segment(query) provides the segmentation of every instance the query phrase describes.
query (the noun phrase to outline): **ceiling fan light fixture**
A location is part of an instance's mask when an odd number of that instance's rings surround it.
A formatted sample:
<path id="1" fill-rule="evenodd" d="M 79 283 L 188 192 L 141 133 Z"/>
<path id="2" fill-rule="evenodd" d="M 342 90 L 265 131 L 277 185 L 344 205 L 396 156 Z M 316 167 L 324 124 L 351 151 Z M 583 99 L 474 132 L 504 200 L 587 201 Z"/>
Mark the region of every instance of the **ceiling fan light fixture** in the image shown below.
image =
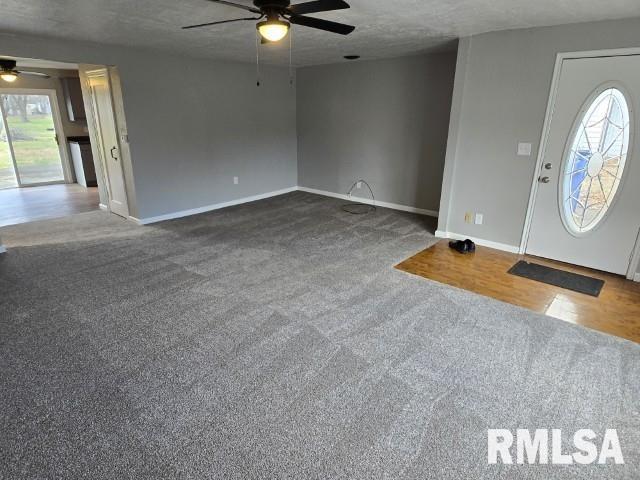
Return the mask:
<path id="1" fill-rule="evenodd" d="M 14 71 L 3 71 L 1 72 L 0 73 L 0 78 L 6 82 L 11 83 L 15 82 L 18 78 L 18 74 Z"/>
<path id="2" fill-rule="evenodd" d="M 289 22 L 279 20 L 275 19 L 270 19 L 258 23 L 257 28 L 261 36 L 266 40 L 272 42 L 276 42 L 282 40 L 287 34 L 289 30 L 290 26 Z"/>

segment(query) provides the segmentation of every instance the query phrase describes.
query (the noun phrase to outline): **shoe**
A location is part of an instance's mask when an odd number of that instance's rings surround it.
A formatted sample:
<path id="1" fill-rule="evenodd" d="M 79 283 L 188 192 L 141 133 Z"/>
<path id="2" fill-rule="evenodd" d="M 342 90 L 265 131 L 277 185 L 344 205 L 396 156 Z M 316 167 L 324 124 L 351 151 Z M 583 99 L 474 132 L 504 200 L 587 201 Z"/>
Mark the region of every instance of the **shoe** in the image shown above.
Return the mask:
<path id="1" fill-rule="evenodd" d="M 449 244 L 450 248 L 451 248 L 462 254 L 471 253 L 475 252 L 475 243 L 468 239 L 466 240 L 450 241 Z"/>
<path id="2" fill-rule="evenodd" d="M 469 239 L 467 239 L 464 241 L 467 246 L 467 252 L 470 253 L 474 253 L 476 249 L 476 246 L 474 242 Z"/>
<path id="3" fill-rule="evenodd" d="M 455 250 L 459 253 L 463 254 L 467 253 L 467 251 L 468 247 L 464 241 L 463 241 L 457 240 L 459 241 L 450 241 L 449 243 L 449 247 Z"/>

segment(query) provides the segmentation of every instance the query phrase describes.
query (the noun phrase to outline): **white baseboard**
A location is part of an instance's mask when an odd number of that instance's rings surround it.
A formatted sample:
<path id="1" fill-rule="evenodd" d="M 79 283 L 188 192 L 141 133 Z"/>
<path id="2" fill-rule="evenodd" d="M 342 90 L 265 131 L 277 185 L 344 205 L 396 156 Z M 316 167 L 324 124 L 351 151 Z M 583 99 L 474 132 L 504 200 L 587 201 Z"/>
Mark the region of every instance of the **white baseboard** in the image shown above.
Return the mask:
<path id="1" fill-rule="evenodd" d="M 640 282 L 640 272 L 634 275 L 633 281 L 636 282 Z"/>
<path id="2" fill-rule="evenodd" d="M 264 199 L 296 191 L 303 191 L 305 192 L 368 204 L 374 204 L 371 199 L 345 195 L 332 192 L 304 187 L 296 186 L 252 196 L 221 203 L 175 212 L 165 214 L 157 216 L 143 218 L 129 217 L 131 220 L 140 225 L 145 225 L 185 217 L 241 204 Z M 434 217 L 438 217 L 438 212 L 414 207 L 379 201 L 375 201 L 376 206 Z M 107 207 L 101 204 L 100 208 L 108 209 Z"/>
<path id="3" fill-rule="evenodd" d="M 336 198 L 344 200 L 347 200 L 370 205 L 375 204 L 371 199 L 353 196 L 349 197 L 348 195 L 305 187 L 298 186 L 297 190 L 310 193 Z M 429 210 L 408 206 L 376 200 L 375 205 L 380 207 L 414 213 L 438 218 L 438 211 Z"/>
<path id="4" fill-rule="evenodd" d="M 229 201 L 182 211 L 174 212 L 157 216 L 142 218 L 129 217 L 130 219 L 140 225 L 146 225 L 163 221 L 175 219 L 198 214 L 220 209 L 245 203 L 247 203 L 272 197 L 292 192 L 297 190 L 297 187 L 290 187 L 285 189 L 269 192 L 248 197 L 241 198 Z"/>
<path id="5" fill-rule="evenodd" d="M 6 251 L 6 247 L 4 245 L 0 245 L 0 254 L 3 253 L 7 252 Z"/>
<path id="6" fill-rule="evenodd" d="M 438 230 L 436 232 L 436 237 L 445 238 L 456 240 L 460 240 L 469 239 L 478 245 L 500 250 L 512 253 L 519 253 L 519 246 L 511 245 L 492 241 L 470 236 L 457 234 L 457 233 Z"/>
<path id="7" fill-rule="evenodd" d="M 100 203 L 99 206 L 100 210 L 107 211 L 109 211 L 109 209 L 107 205 Z"/>

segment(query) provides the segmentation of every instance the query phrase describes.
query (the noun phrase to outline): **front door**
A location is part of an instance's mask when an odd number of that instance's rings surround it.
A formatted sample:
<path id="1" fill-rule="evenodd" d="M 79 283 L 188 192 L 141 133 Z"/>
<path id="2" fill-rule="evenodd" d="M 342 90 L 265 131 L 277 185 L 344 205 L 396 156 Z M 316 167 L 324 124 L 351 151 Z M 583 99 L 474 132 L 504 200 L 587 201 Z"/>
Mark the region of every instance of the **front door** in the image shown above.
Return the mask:
<path id="1" fill-rule="evenodd" d="M 114 213 L 127 218 L 129 213 L 126 189 L 114 112 L 108 72 L 104 69 L 87 73 L 91 95 L 92 104 L 95 114 L 95 120 L 100 139 L 101 152 L 105 167 L 110 210 Z"/>
<path id="2" fill-rule="evenodd" d="M 563 60 L 547 140 L 546 149 L 538 179 L 539 183 L 526 251 L 529 254 L 623 275 L 627 274 L 640 228 L 640 135 L 636 107 L 640 102 L 640 56 L 621 56 Z"/>

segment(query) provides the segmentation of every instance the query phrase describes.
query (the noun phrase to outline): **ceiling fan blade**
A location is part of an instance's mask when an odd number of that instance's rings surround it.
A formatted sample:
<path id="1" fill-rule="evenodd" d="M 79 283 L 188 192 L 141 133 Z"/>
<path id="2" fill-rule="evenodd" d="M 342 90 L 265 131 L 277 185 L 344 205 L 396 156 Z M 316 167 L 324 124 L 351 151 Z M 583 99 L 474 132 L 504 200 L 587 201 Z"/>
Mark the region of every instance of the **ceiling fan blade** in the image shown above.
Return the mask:
<path id="1" fill-rule="evenodd" d="M 18 73 L 22 75 L 35 76 L 45 78 L 50 78 L 50 75 L 43 73 L 39 72 L 25 71 L 21 70 L 17 70 Z"/>
<path id="2" fill-rule="evenodd" d="M 16 65 L 16 60 L 10 59 L 0 59 L 0 69 L 5 70 L 10 70 L 15 69 Z"/>
<path id="3" fill-rule="evenodd" d="M 238 8 L 255 13 L 261 13 L 259 9 L 236 3 L 224 0 L 207 0 L 211 2 L 218 3 Z"/>
<path id="4" fill-rule="evenodd" d="M 342 0 L 318 0 L 290 6 L 288 10 L 291 14 L 302 15 L 312 13 L 344 9 L 350 8 L 349 4 Z"/>
<path id="5" fill-rule="evenodd" d="M 243 21 L 258 20 L 262 17 L 251 17 L 247 18 L 243 18 L 227 20 L 221 21 L 211 22 L 200 24 L 191 25 L 182 27 L 182 29 L 191 29 L 204 27 L 209 26 L 222 24 Z"/>
<path id="6" fill-rule="evenodd" d="M 355 30 L 354 26 L 339 23 L 321 19 L 296 15 L 291 15 L 289 19 L 291 23 L 299 25 L 322 30 L 344 35 L 347 35 L 351 33 Z"/>

